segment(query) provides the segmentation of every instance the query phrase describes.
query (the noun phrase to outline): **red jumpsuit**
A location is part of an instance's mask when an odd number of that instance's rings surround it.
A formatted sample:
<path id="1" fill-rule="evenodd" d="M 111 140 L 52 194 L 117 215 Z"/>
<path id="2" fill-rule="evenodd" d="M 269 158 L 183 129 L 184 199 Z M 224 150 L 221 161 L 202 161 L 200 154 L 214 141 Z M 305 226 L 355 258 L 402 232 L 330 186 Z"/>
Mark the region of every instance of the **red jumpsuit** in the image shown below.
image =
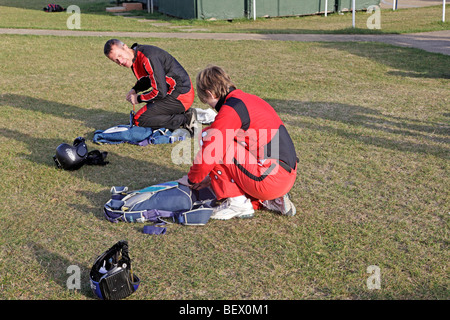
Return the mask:
<path id="1" fill-rule="evenodd" d="M 201 147 L 188 174 L 189 183 L 199 183 L 209 174 L 211 178 L 211 185 L 218 199 L 233 197 L 244 195 L 252 200 L 254 207 L 258 208 L 258 200 L 271 200 L 284 195 L 291 189 L 296 179 L 297 159 L 294 145 L 282 121 L 272 107 L 261 98 L 236 89 L 220 100 L 215 107 L 218 113 L 211 126 L 203 130 L 201 140 Z"/>

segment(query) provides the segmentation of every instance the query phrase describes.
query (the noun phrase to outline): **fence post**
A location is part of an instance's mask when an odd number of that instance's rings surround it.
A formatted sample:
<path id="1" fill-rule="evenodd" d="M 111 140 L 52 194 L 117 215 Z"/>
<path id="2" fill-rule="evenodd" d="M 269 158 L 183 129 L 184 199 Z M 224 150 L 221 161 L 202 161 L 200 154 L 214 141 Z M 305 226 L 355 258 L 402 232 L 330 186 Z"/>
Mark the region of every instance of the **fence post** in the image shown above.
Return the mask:
<path id="1" fill-rule="evenodd" d="M 355 27 L 355 0 L 352 0 L 352 25 L 354 29 Z"/>
<path id="2" fill-rule="evenodd" d="M 446 0 L 443 0 L 443 11 L 442 18 L 442 22 L 445 22 L 445 16 L 446 12 L 445 14 L 446 8 Z"/>

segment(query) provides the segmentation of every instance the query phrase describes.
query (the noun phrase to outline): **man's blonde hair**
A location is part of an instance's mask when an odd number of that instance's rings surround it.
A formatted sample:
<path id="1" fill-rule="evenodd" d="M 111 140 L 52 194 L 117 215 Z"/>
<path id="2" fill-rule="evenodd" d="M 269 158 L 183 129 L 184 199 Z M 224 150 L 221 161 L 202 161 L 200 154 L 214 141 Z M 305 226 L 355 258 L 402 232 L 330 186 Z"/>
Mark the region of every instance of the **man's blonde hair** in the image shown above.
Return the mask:
<path id="1" fill-rule="evenodd" d="M 224 97 L 228 94 L 230 90 L 236 88 L 229 75 L 220 67 L 213 65 L 208 65 L 205 69 L 199 72 L 196 79 L 197 94 L 201 102 L 206 103 L 206 100 L 209 96 L 206 91 L 210 91 L 215 97 L 220 99 Z"/>

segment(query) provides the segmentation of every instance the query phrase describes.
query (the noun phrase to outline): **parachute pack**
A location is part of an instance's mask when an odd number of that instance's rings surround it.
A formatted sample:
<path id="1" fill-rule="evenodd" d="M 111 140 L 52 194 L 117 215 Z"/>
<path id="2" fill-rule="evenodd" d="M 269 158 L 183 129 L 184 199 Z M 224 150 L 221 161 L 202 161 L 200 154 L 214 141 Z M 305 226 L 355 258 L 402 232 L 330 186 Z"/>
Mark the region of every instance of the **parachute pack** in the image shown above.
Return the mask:
<path id="1" fill-rule="evenodd" d="M 130 123 L 126 125 L 117 125 L 104 130 L 96 130 L 94 133 L 93 142 L 97 144 L 116 144 L 127 143 L 140 146 L 146 146 L 150 144 L 168 144 L 187 139 L 185 135 L 180 135 L 180 131 L 186 129 L 178 129 L 173 132 L 171 130 L 164 128 L 154 129 L 147 127 L 142 127 L 134 125 L 134 111 L 130 111 Z"/>
<path id="2" fill-rule="evenodd" d="M 183 185 L 176 181 L 170 181 L 164 183 L 153 185 L 143 189 L 131 191 L 126 187 L 111 187 L 111 199 L 105 204 L 103 209 L 106 219 L 111 222 L 119 222 L 119 221 L 131 223 L 137 222 L 141 223 L 148 222 L 152 222 L 160 225 L 172 222 L 187 225 L 203 225 L 207 223 L 213 211 L 212 207 L 214 206 L 216 199 L 214 192 L 209 188 L 204 188 L 200 190 L 193 190 L 187 186 Z"/>
<path id="3" fill-rule="evenodd" d="M 125 298 L 135 292 L 138 288 L 141 280 L 132 272 L 131 260 L 129 256 L 128 243 L 126 240 L 121 240 L 114 245 L 102 254 L 98 256 L 93 265 L 90 272 L 90 282 L 92 291 L 99 299 L 106 300 L 117 300 Z"/>

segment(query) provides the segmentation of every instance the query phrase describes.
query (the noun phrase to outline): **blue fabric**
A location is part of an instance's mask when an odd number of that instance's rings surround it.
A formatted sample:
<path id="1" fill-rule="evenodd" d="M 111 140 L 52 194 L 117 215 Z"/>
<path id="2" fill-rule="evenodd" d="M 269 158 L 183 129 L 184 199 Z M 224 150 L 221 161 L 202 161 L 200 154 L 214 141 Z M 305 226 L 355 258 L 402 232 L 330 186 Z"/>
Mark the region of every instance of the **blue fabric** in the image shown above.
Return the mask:
<path id="1" fill-rule="evenodd" d="M 154 192 L 159 191 L 170 188 L 179 186 L 177 181 L 168 181 L 170 182 L 166 182 L 154 185 L 138 190 L 138 192 Z"/>
<path id="2" fill-rule="evenodd" d="M 207 223 L 209 219 L 213 212 L 212 208 L 210 207 L 202 207 L 186 212 L 181 212 L 177 215 L 177 219 L 179 223 L 187 225 L 203 225 Z"/>
<path id="3" fill-rule="evenodd" d="M 144 146 L 150 144 L 163 144 L 172 143 L 171 137 L 172 133 L 169 129 L 161 128 L 153 131 L 151 128 L 128 125 L 120 125 L 104 130 L 96 130 L 94 133 L 93 142 L 99 144 L 112 144 L 129 143 Z"/>
<path id="4" fill-rule="evenodd" d="M 165 227 L 161 227 L 150 225 L 145 225 L 143 229 L 143 233 L 148 234 L 154 234 L 158 235 L 160 234 L 164 234 L 166 233 L 166 229 Z"/>
<path id="5" fill-rule="evenodd" d="M 101 291 L 100 287 L 99 282 L 93 281 L 95 280 L 90 279 L 91 287 L 92 290 L 96 296 L 102 300 L 104 299 L 102 294 Z"/>
<path id="6" fill-rule="evenodd" d="M 170 130 L 162 128 L 154 131 L 149 139 L 150 144 L 165 144 L 172 143 L 171 135 L 172 133 Z"/>
<path id="7" fill-rule="evenodd" d="M 190 210 L 192 206 L 192 201 L 190 195 L 182 191 L 178 188 L 171 188 L 166 190 L 155 193 L 152 197 L 135 205 L 133 208 L 134 211 L 147 210 L 153 209 L 164 210 L 168 211 L 173 212 L 184 210 Z"/>
<path id="8" fill-rule="evenodd" d="M 170 181 L 150 186 L 136 191 L 130 191 L 125 187 L 111 187 L 112 197 L 104 206 L 104 213 L 107 220 L 111 222 L 125 221 L 126 222 L 152 222 L 158 225 L 163 225 L 167 223 L 165 218 L 184 225 L 202 225 L 206 224 L 212 213 L 212 206 L 216 199 L 214 193 L 203 188 L 201 192 L 191 189 L 187 186 L 180 184 L 176 181 Z M 147 232 L 153 232 L 150 228 Z"/>

